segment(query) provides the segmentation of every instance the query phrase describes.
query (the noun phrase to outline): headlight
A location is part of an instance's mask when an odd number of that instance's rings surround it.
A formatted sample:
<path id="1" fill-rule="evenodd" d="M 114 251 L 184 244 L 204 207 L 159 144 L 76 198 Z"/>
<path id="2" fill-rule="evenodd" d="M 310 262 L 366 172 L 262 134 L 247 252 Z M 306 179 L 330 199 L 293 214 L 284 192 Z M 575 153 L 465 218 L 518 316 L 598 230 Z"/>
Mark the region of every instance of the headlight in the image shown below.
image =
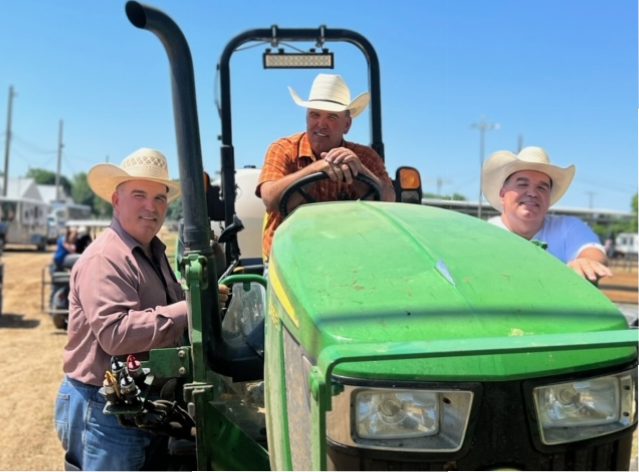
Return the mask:
<path id="1" fill-rule="evenodd" d="M 453 452 L 461 448 L 468 423 L 473 396 L 471 391 L 415 389 L 370 388 L 345 386 L 343 391 L 333 398 L 333 406 L 327 417 L 328 436 L 332 441 L 345 445 L 362 448 L 416 451 Z"/>
<path id="2" fill-rule="evenodd" d="M 355 427 L 357 435 L 362 438 L 409 438 L 436 434 L 439 430 L 439 400 L 437 394 L 433 392 L 409 391 L 386 391 L 365 390 L 355 393 Z"/>
<path id="3" fill-rule="evenodd" d="M 578 441 L 608 434 L 621 430 L 633 424 L 636 412 L 635 401 L 636 382 L 630 371 L 620 374 L 537 387 L 533 391 L 542 442 L 549 445 Z"/>

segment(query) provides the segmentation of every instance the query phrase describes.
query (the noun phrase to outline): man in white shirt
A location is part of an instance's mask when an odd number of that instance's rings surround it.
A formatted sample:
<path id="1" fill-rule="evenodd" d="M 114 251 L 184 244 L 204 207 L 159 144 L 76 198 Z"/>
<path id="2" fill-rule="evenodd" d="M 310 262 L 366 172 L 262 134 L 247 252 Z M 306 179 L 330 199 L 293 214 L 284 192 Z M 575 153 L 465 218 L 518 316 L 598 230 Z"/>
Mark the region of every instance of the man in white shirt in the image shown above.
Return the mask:
<path id="1" fill-rule="evenodd" d="M 613 275 L 607 265 L 606 253 L 597 236 L 585 223 L 575 217 L 554 215 L 547 215 L 548 209 L 564 195 L 573 179 L 575 172 L 575 165 L 564 168 L 552 165 L 545 151 L 539 147 L 528 147 L 523 149 L 516 155 L 508 151 L 498 151 L 487 160 L 482 170 L 482 184 L 484 196 L 493 207 L 500 211 L 501 215 L 490 219 L 489 222 L 527 239 L 545 243 L 549 252 L 564 262 L 576 272 L 589 280 L 594 282 L 603 277 Z"/>

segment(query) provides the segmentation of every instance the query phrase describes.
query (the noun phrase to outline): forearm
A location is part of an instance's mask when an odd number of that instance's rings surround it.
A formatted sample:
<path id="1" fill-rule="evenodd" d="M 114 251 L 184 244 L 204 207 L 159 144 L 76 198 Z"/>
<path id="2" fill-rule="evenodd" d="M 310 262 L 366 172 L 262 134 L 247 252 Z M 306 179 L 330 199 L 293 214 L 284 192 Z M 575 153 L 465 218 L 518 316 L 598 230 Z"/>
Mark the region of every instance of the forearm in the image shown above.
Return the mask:
<path id="1" fill-rule="evenodd" d="M 280 201 L 281 197 L 286 189 L 293 183 L 302 178 L 317 172 L 312 166 L 307 166 L 291 174 L 289 174 L 277 180 L 264 182 L 260 188 L 260 195 L 268 212 L 277 212 Z"/>
<path id="2" fill-rule="evenodd" d="M 371 171 L 365 166 L 362 166 L 362 172 L 370 178 L 376 182 L 381 189 L 382 193 L 381 197 L 383 201 L 394 202 L 396 201 L 396 194 L 391 182 L 379 178 Z"/>
<path id="3" fill-rule="evenodd" d="M 577 273 L 583 277 L 593 282 L 597 282 L 600 278 L 612 275 L 612 271 L 607 267 L 607 256 L 601 251 L 594 247 L 588 247 L 580 252 L 574 260 L 568 262 L 568 266 L 572 268 Z"/>
<path id="4" fill-rule="evenodd" d="M 580 252 L 577 257 L 580 258 L 586 258 L 600 263 L 607 266 L 607 258 L 605 254 L 600 250 L 594 247 L 587 247 Z"/>
<path id="5" fill-rule="evenodd" d="M 155 348 L 174 347 L 181 338 L 187 326 L 186 301 L 181 301 L 174 304 L 151 309 L 108 313 L 104 310 L 99 310 L 99 315 L 93 318 L 92 326 L 97 328 L 97 338 L 102 349 L 110 355 L 124 355 L 137 352 L 145 352 Z"/>
<path id="6" fill-rule="evenodd" d="M 387 184 L 383 184 L 383 194 L 382 198 L 384 201 L 391 202 L 395 202 L 396 200 L 396 195 L 395 190 L 392 185 Z"/>
<path id="7" fill-rule="evenodd" d="M 111 355 L 120 355 L 137 352 L 143 352 L 155 348 L 174 346 L 176 341 L 180 339 L 187 326 L 187 306 L 184 300 L 173 303 L 169 302 L 182 299 L 181 287 L 174 281 L 167 279 L 164 285 L 158 277 L 143 276 L 144 273 L 151 274 L 153 270 L 146 258 L 108 254 L 104 250 L 96 254 L 89 254 L 85 260 L 81 261 L 72 274 L 71 291 L 69 298 L 70 316 L 79 317 L 85 319 L 103 351 Z M 96 284 L 95 274 L 99 274 L 99 280 Z"/>

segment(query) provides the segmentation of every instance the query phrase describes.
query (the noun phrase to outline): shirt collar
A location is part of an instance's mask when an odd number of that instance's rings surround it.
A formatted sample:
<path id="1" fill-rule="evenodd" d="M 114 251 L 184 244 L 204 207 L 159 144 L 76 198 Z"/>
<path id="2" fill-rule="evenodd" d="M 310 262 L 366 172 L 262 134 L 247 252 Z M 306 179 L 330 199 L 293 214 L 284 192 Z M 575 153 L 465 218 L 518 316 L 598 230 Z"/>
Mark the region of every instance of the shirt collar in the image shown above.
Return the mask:
<path id="1" fill-rule="evenodd" d="M 307 132 L 303 132 L 299 141 L 298 146 L 298 159 L 303 158 L 309 158 L 313 161 L 319 160 L 319 157 L 314 155 L 309 138 Z M 347 142 L 343 139 L 340 146 L 347 147 Z"/>

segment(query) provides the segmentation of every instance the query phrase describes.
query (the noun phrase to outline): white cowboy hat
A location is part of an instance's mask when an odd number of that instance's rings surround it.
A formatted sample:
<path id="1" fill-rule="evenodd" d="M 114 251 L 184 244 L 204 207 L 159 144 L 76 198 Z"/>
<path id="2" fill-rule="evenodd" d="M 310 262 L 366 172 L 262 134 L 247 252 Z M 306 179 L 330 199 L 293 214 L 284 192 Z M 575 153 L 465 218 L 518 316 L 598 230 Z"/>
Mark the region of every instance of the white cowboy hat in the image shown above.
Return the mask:
<path id="1" fill-rule="evenodd" d="M 547 154 L 542 148 L 531 146 L 523 149 L 516 155 L 509 151 L 499 151 L 493 154 L 485 163 L 482 170 L 482 187 L 484 196 L 493 207 L 501 212 L 503 208 L 500 196 L 501 188 L 508 177 L 516 172 L 526 170 L 538 171 L 549 176 L 552 183 L 550 198 L 550 206 L 557 202 L 565 193 L 573 180 L 576 169 L 574 165 L 564 168 L 552 165 Z"/>
<path id="2" fill-rule="evenodd" d="M 165 184 L 168 190 L 167 199 L 170 203 L 180 195 L 180 188 L 179 183 L 169 179 L 168 168 L 165 156 L 158 151 L 147 148 L 141 148 L 126 157 L 119 166 L 107 163 L 94 166 L 89 172 L 87 177 L 88 183 L 93 192 L 104 200 L 110 203 L 113 192 L 123 182 L 136 180 L 150 181 Z"/>
<path id="3" fill-rule="evenodd" d="M 292 87 L 288 87 L 291 95 L 297 105 L 308 108 L 335 112 L 350 111 L 350 116 L 353 118 L 360 114 L 366 108 L 370 101 L 370 95 L 367 91 L 351 101 L 351 95 L 348 87 L 340 75 L 326 74 L 318 74 L 314 80 L 310 91 L 308 100 L 302 100 Z"/>

